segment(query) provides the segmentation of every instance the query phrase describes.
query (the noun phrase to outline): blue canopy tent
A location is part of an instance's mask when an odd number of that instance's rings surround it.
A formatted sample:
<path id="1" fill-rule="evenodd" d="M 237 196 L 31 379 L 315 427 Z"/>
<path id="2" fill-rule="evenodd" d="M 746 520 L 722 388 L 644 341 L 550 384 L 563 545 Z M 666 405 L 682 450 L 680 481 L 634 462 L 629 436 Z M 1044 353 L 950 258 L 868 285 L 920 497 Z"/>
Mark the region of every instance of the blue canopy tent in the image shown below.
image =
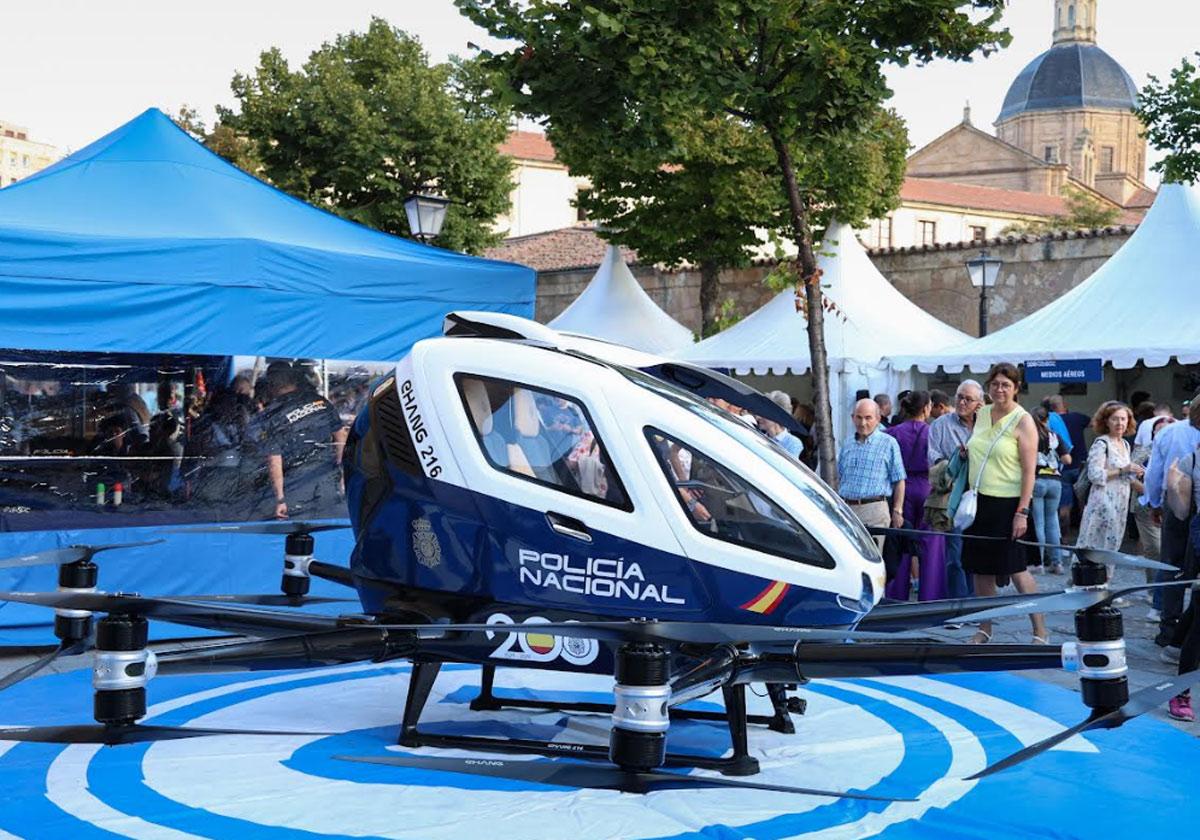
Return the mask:
<path id="1" fill-rule="evenodd" d="M 159 110 L 153 108 L 55 165 L 0 191 L 0 347 L 24 350 L 271 356 L 387 361 L 399 359 L 417 340 L 439 333 L 445 312 L 464 307 L 532 316 L 536 275 L 528 268 L 428 247 L 363 227 L 294 199 L 234 167 L 192 139 Z M 164 547 L 106 554 L 100 586 L 156 592 L 229 591 L 275 579 L 280 539 L 216 540 L 168 535 L 168 555 L 203 557 L 202 571 L 192 561 L 164 566 Z M 0 534 L 0 558 L 75 543 L 108 543 L 146 539 L 151 529 L 111 529 Z M 0 588 L 53 588 L 53 569 L 0 570 Z M 0 628 L 49 616 L 10 605 L 0 609 Z M 330 561 L 344 558 L 350 539 L 323 539 L 321 547 Z M 244 563 L 249 551 L 272 562 Z"/>

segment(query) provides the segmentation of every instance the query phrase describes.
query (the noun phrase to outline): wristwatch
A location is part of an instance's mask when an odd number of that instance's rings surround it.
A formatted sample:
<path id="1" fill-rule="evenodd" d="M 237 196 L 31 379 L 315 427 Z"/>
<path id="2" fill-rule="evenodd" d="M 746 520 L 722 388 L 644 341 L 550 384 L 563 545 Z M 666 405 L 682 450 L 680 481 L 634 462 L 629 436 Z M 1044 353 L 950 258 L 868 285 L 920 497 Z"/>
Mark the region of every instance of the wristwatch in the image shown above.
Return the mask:
<path id="1" fill-rule="evenodd" d="M 1021 515 L 1028 517 L 1031 512 L 1029 507 L 1025 507 L 1023 508 L 1019 508 L 1016 512 L 1016 514 Z"/>

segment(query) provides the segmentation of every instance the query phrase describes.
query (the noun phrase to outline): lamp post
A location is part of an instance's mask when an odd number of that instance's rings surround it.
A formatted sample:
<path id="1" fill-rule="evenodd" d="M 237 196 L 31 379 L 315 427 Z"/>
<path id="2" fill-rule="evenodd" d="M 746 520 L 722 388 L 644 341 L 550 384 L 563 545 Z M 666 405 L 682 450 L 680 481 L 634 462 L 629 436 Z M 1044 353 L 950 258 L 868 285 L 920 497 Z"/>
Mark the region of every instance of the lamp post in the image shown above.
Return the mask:
<path id="1" fill-rule="evenodd" d="M 445 197 L 423 193 L 413 193 L 405 199 L 404 204 L 411 233 L 416 238 L 426 244 L 438 236 L 444 223 L 447 209 L 451 201 Z"/>
<path id="2" fill-rule="evenodd" d="M 971 260 L 966 263 L 972 285 L 980 289 L 979 322 L 979 337 L 986 336 L 988 331 L 987 319 L 988 311 L 987 290 L 995 285 L 1002 263 L 998 258 L 990 257 L 985 249 L 977 258 Z"/>

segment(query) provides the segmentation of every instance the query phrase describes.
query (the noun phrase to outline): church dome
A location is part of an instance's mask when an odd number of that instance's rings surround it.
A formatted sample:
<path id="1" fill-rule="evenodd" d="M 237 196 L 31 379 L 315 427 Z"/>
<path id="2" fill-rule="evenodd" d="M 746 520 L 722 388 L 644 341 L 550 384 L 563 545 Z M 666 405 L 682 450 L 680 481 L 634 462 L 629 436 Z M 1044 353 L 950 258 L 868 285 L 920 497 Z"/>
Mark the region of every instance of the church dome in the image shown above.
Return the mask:
<path id="1" fill-rule="evenodd" d="M 1093 43 L 1060 43 L 1040 55 L 1024 68 L 1009 88 L 998 121 L 1002 122 L 1029 111 L 1058 110 L 1073 108 L 1097 108 L 1129 111 L 1137 105 L 1137 88 L 1131 77 L 1111 56 Z"/>

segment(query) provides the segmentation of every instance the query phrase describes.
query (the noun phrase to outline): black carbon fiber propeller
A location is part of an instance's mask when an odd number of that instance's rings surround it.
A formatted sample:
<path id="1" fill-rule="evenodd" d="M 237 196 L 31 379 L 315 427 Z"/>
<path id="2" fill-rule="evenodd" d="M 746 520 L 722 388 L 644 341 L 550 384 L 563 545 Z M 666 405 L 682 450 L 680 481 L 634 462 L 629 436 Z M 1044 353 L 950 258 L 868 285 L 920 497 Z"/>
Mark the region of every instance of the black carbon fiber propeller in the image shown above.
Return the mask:
<path id="1" fill-rule="evenodd" d="M 463 774 L 530 782 L 579 789 L 617 790 L 622 792 L 642 794 L 665 790 L 728 788 L 766 791 L 813 796 L 891 802 L 915 800 L 877 796 L 860 793 L 834 791 L 737 780 L 722 777 L 690 775 L 660 770 L 640 771 L 623 770 L 615 766 L 558 760 L 510 760 L 491 758 L 452 758 L 397 755 L 359 756 L 339 755 L 333 757 L 339 760 Z"/>
<path id="2" fill-rule="evenodd" d="M 176 727 L 134 724 L 123 726 L 107 726 L 99 724 L 0 728 L 0 740 L 70 745 L 75 744 L 98 744 L 110 746 L 221 735 L 290 736 L 326 736 L 335 733 L 256 730 L 244 730 Z"/>
<path id="3" fill-rule="evenodd" d="M 350 523 L 316 523 L 300 521 L 281 521 L 279 522 L 249 523 L 243 524 L 234 523 L 230 524 L 171 529 L 170 533 L 254 534 L 265 535 L 275 535 L 310 534 L 350 528 Z"/>
<path id="4" fill-rule="evenodd" d="M 44 565 L 64 565 L 84 560 L 90 560 L 94 555 L 105 551 L 146 546 L 162 543 L 163 539 L 145 541 L 102 545 L 76 545 L 63 548 L 53 549 L 4 559 L 0 559 L 0 568 L 26 567 Z"/>
<path id="5" fill-rule="evenodd" d="M 1161 706 L 1178 694 L 1200 683 L 1200 670 L 1169 678 L 1133 693 L 1125 705 L 1118 709 L 1104 713 L 1094 712 L 1084 721 L 1010 755 L 967 778 L 973 780 L 984 778 L 1028 760 L 1081 733 L 1098 729 L 1114 729 L 1143 714 Z"/>

